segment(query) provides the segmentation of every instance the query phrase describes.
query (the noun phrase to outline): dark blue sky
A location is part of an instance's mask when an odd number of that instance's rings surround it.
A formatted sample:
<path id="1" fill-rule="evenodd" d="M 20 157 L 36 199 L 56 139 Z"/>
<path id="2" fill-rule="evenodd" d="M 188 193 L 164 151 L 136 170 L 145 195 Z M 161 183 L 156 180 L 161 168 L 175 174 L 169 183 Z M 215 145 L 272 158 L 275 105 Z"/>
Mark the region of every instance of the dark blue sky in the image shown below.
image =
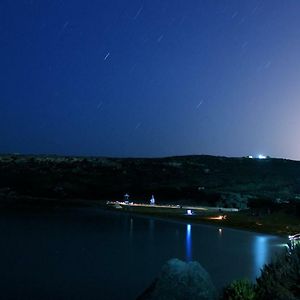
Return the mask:
<path id="1" fill-rule="evenodd" d="M 46 0 L 0 0 L 0 90 L 0 152 L 69 154 L 75 155 L 128 156 L 158 156 L 192 154 L 207 154 L 233 156 L 254 155 L 261 153 L 272 156 L 300 159 L 300 58 L 300 2 L 296 0 L 279 1 L 273 0 L 260 1 L 166 0 L 124 1 L 108 0 L 70 1 Z"/>

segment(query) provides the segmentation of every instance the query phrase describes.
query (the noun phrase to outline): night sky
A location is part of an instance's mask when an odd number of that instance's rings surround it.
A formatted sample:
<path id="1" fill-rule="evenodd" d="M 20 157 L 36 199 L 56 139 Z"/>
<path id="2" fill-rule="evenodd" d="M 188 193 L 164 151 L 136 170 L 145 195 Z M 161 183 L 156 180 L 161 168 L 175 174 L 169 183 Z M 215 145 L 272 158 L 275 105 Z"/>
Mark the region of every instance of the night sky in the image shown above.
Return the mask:
<path id="1" fill-rule="evenodd" d="M 143 156 L 147 157 L 194 154 L 205 154 L 231 156 L 256 155 L 260 153 L 273 157 L 300 158 L 300 0 L 235 1 L 191 0 L 126 0 L 71 0 L 67 1 L 49 0 L 0 0 L 0 153 L 120 156 Z"/>

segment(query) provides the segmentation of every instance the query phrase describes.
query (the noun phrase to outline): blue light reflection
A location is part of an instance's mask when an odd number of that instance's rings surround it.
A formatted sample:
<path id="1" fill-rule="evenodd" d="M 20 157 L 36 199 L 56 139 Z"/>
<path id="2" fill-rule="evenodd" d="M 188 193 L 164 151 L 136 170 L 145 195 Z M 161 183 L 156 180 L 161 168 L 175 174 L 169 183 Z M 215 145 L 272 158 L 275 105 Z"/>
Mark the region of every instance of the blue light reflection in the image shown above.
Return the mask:
<path id="1" fill-rule="evenodd" d="M 268 238 L 263 236 L 257 236 L 255 239 L 254 247 L 255 247 L 254 251 L 255 259 L 255 276 L 259 276 L 262 268 L 267 261 L 268 260 L 267 241 Z"/>
<path id="2" fill-rule="evenodd" d="M 192 247 L 191 230 L 191 225 L 189 224 L 187 224 L 186 233 L 186 259 L 187 261 L 191 261 L 192 259 Z"/>

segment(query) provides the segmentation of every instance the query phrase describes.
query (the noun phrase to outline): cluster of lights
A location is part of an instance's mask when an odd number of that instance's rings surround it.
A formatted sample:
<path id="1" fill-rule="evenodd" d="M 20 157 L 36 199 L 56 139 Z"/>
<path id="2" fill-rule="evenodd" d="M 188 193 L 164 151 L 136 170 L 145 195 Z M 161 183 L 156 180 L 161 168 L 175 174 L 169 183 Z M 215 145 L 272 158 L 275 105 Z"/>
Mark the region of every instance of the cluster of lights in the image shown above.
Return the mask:
<path id="1" fill-rule="evenodd" d="M 290 248 L 293 249 L 294 249 L 297 244 L 299 244 L 300 238 L 300 234 L 298 233 L 299 234 L 291 235 L 288 236 L 290 241 Z"/>
<path id="2" fill-rule="evenodd" d="M 166 208 L 178 209 L 181 207 L 178 205 L 160 205 L 154 204 L 156 205 L 140 203 L 128 202 L 127 203 L 124 201 L 107 201 L 106 204 L 109 205 L 116 205 L 131 206 L 148 207 Z"/>
<path id="3" fill-rule="evenodd" d="M 290 240 L 300 240 L 300 234 L 296 234 L 294 235 L 290 235 L 288 236 Z"/>
<path id="4" fill-rule="evenodd" d="M 258 157 L 254 157 L 251 155 L 248 156 L 249 159 L 257 158 L 258 159 L 266 159 L 267 157 L 267 156 L 260 154 L 258 155 L 256 156 Z"/>

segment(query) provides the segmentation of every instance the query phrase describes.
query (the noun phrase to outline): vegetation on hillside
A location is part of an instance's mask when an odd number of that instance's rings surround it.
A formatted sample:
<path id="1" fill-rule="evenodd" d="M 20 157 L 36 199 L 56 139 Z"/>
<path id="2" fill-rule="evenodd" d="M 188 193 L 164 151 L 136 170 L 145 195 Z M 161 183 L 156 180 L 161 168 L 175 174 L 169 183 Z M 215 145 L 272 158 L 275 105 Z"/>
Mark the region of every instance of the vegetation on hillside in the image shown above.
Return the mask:
<path id="1" fill-rule="evenodd" d="M 131 199 L 141 200 L 148 199 L 152 193 L 161 201 L 168 201 L 185 200 L 191 203 L 243 208 L 247 206 L 249 199 L 272 199 L 280 202 L 293 199 L 297 201 L 300 197 L 300 162 L 281 159 L 267 159 L 263 160 L 244 158 L 232 158 L 208 156 L 191 156 L 145 159 L 120 158 L 37 156 L 5 155 L 0 157 L 0 194 L 14 194 L 38 197 L 96 199 L 102 200 L 121 199 L 125 191 L 131 195 Z"/>

